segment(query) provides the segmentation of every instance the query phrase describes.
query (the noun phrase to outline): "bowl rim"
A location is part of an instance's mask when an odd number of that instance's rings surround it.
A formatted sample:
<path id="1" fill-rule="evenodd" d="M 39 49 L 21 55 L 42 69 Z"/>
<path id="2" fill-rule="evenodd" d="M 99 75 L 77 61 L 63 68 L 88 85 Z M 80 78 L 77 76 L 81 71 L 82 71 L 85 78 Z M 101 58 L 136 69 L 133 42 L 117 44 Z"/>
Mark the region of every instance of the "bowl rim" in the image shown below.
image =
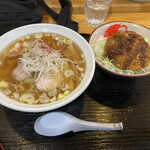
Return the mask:
<path id="1" fill-rule="evenodd" d="M 106 68 L 97 61 L 95 57 L 96 64 L 105 71 L 110 73 L 121 77 L 132 78 L 136 78 L 145 77 L 150 75 L 150 72 L 146 72 L 142 74 L 132 75 L 127 74 L 123 74 L 110 70 Z M 110 22 L 103 24 L 99 26 L 95 29 L 93 31 L 90 35 L 89 39 L 88 40 L 89 44 L 90 42 L 90 40 L 95 31 L 97 30 L 101 27 L 112 23 L 128 23 L 140 26 L 145 28 L 149 30 L 150 30 L 150 28 L 146 27 L 143 25 L 138 24 L 133 22 L 125 21 L 114 21 Z M 95 56 L 95 53 L 93 49 L 92 49 L 94 53 Z"/>
<path id="2" fill-rule="evenodd" d="M 48 27 L 46 28 L 50 29 L 51 26 L 52 28 L 56 27 L 56 30 L 54 31 L 51 30 L 47 31 L 46 32 L 55 33 L 62 35 L 62 32 L 70 32 L 62 36 L 69 37 L 76 43 L 78 42 L 74 40 L 74 36 L 73 35 L 75 35 L 75 39 L 80 38 L 84 44 L 80 47 L 79 43 L 78 46 L 83 49 L 83 45 L 84 45 L 89 48 L 89 50 L 90 54 L 86 55 L 91 57 L 91 59 L 90 63 L 92 67 L 90 71 L 87 72 L 86 79 L 89 79 L 85 81 L 85 80 L 83 77 L 84 83 L 83 85 L 82 81 L 76 89 L 74 89 L 78 92 L 74 92 L 71 96 L 69 96 L 71 93 L 67 96 L 69 97 L 65 100 L 63 97 L 61 100 L 54 102 L 55 104 L 50 105 L 52 104 L 46 105 L 48 104 L 42 104 L 43 107 L 38 107 L 40 106 L 35 107 L 31 107 L 34 105 L 24 104 L 19 102 L 15 102 L 10 98 L 9 98 L 1 92 L 1 94 L 9 99 L 8 101 L 12 100 L 11 101 L 13 102 L 8 103 L 7 101 L 1 100 L 3 98 L 0 98 L 0 103 L 1 105 L 11 109 L 14 110 L 24 112 L 31 112 L 29 113 L 41 112 L 50 111 L 64 106 L 72 102 L 73 101 L 83 93 L 89 85 L 93 78 L 95 71 L 95 60 L 94 53 L 88 42 L 78 33 L 74 31 L 73 30 L 63 26 L 55 24 L 42 23 L 35 23 L 37 24 L 32 24 L 21 26 L 7 32 L 0 37 L 1 40 L 4 36 L 4 38 L 11 33 L 11 34 L 14 33 L 14 35 L 16 31 L 23 32 L 21 31 L 24 27 L 26 29 L 31 27 L 31 26 L 35 28 L 35 27 L 39 26 L 39 28 L 40 28 L 38 32 L 34 31 L 28 31 L 31 33 L 20 33 L 19 37 L 16 38 L 16 40 L 22 36 L 24 36 L 28 34 L 32 34 L 42 32 L 44 32 L 45 31 L 42 31 L 41 27 Z M 60 30 L 66 29 L 64 31 L 60 31 L 60 33 L 56 32 L 57 28 Z M 13 41 L 9 41 L 8 44 L 9 44 L 15 40 L 11 40 Z M 82 51 L 85 53 L 85 50 Z M 0 52 L 1 53 L 3 50 L 0 51 Z M 23 34 L 25 35 L 22 35 Z M 72 39 L 71 37 L 72 36 Z M 4 48 L 5 50 L 5 47 Z M 16 104 L 18 105 L 15 105 Z"/>

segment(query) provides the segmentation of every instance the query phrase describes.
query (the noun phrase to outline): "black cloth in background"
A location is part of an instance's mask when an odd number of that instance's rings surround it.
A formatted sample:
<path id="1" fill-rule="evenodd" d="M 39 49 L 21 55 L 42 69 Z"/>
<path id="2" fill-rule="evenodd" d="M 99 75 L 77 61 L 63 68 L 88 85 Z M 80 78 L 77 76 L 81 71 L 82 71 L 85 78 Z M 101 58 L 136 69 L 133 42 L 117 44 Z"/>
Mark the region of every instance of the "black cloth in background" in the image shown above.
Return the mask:
<path id="1" fill-rule="evenodd" d="M 0 0 L 0 35 L 4 34 L 5 33 L 10 30 L 20 26 L 26 25 L 28 24 L 39 23 L 42 21 L 43 15 L 43 9 L 41 8 L 44 8 L 47 12 L 54 20 L 58 22 L 59 25 L 62 25 L 70 28 L 76 31 L 78 31 L 78 23 L 75 22 L 70 20 L 70 12 L 71 2 L 67 0 L 60 0 L 60 3 L 62 7 L 60 14 L 55 13 L 51 8 L 49 8 L 43 0 Z"/>

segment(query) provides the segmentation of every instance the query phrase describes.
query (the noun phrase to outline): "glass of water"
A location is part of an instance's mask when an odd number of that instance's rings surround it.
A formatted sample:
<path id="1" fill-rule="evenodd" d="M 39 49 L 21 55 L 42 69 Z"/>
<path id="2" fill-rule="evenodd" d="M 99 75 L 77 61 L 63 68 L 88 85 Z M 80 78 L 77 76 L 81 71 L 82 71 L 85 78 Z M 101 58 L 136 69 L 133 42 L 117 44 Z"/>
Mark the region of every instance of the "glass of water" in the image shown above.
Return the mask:
<path id="1" fill-rule="evenodd" d="M 109 10 L 110 6 L 112 0 L 85 0 L 85 4 L 84 8 L 87 22 L 90 26 L 92 26 L 96 27 L 102 24 L 103 24 L 104 21 L 107 14 Z"/>

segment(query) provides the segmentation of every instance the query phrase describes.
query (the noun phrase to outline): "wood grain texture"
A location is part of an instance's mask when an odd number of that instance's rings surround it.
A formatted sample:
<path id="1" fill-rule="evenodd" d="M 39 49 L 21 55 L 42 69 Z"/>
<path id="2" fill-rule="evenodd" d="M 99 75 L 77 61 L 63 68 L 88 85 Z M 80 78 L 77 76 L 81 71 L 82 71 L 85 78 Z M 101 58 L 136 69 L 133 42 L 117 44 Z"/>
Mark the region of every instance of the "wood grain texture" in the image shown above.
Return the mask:
<path id="1" fill-rule="evenodd" d="M 132 2 L 134 1 L 128 0 L 113 0 L 111 6 L 111 7 L 107 16 L 104 23 L 106 23 L 114 21 L 127 21 L 132 22 L 143 25 L 149 28 L 150 28 L 150 18 L 149 20 L 150 12 L 150 2 L 144 3 Z M 91 34 L 95 28 L 96 27 L 92 27 L 87 24 L 85 15 L 84 10 L 84 0 L 72 0 L 71 19 L 79 23 L 79 30 L 78 32 L 82 34 Z M 60 12 L 61 7 L 58 0 L 45 0 L 48 6 L 58 13 Z M 44 11 L 43 23 L 53 23 L 55 24 L 56 22 Z"/>
<path id="2" fill-rule="evenodd" d="M 127 21 L 139 24 L 144 26 L 150 28 L 150 12 L 148 13 L 109 13 L 106 18 L 104 22 L 105 23 L 106 23 L 114 21 Z M 85 14 L 72 14 L 72 18 L 71 19 L 78 22 L 79 24 L 79 31 L 78 31 L 79 33 L 90 34 L 94 31 L 95 27 L 92 27 L 88 25 L 86 21 Z M 42 22 L 45 23 L 56 23 L 50 16 L 46 15 L 44 15 L 43 20 Z"/>
<path id="3" fill-rule="evenodd" d="M 135 12 L 135 13 L 143 11 L 141 12 L 150 12 L 150 2 L 144 3 L 134 2 L 130 0 L 112 0 L 110 11 L 110 13 L 118 13 Z M 73 8 L 72 9 L 72 13 L 75 14 L 80 14 L 84 13 L 84 0 L 71 0 Z M 46 4 L 55 11 L 58 12 L 59 12 L 61 7 L 58 0 L 45 0 Z"/>
<path id="4" fill-rule="evenodd" d="M 63 150 L 119 150 L 150 150 L 150 91 L 150 77 L 132 80 L 123 80 L 112 77 L 106 74 L 97 67 L 96 66 L 96 71 L 93 79 L 91 83 L 84 93 L 81 96 L 71 103 L 57 110 L 67 112 L 79 118 L 86 120 L 100 122 L 118 122 L 122 121 L 124 126 L 124 130 L 119 132 L 109 131 L 100 131 L 86 132 L 72 133 L 72 132 L 56 137 L 47 137 L 41 136 L 35 133 L 33 127 L 35 119 L 44 113 L 24 113 L 11 110 L 0 106 L 0 138 L 4 145 L 7 150 Z"/>
<path id="5" fill-rule="evenodd" d="M 107 131 L 100 131 L 86 132 L 72 133 L 72 132 L 56 137 L 46 137 L 38 135 L 34 130 L 33 125 L 36 118 L 45 113 L 24 113 L 8 109 L 0 105 L 0 139 L 6 149 L 7 150 L 150 150 L 150 77 L 140 78 L 132 80 L 124 80 L 115 78 L 104 73 L 100 68 L 96 67 L 94 78 L 89 86 L 81 96 L 71 103 L 57 110 L 67 112 L 79 118 L 86 120 L 100 122 L 118 122 L 122 121 L 124 126 L 124 130 L 119 132 Z M 129 0 L 113 0 L 110 11 L 106 18 L 104 23 L 115 21 L 129 21 L 143 25 L 150 28 L 150 18 L 149 20 L 150 13 L 149 6 L 150 8 L 150 3 L 136 3 Z M 87 25 L 83 9 L 84 1 L 82 0 L 72 0 L 73 5 L 72 16 L 72 20 L 79 22 L 79 33 L 85 33 L 90 34 L 95 28 L 89 26 Z M 48 5 L 58 13 L 60 10 L 60 5 L 58 0 L 45 0 Z M 44 12 L 43 23 L 57 23 Z M 83 36 L 88 39 L 87 35 Z"/>

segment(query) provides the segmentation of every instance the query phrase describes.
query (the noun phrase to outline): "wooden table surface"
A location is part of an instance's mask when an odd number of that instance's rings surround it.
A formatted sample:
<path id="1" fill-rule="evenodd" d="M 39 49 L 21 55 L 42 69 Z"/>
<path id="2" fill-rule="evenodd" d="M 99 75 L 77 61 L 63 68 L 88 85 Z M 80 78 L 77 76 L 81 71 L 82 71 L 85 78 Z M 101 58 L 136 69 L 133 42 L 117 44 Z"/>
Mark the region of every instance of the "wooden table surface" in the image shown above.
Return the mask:
<path id="1" fill-rule="evenodd" d="M 104 22 L 105 23 L 111 22 L 114 21 L 127 21 L 132 22 L 143 25 L 149 28 L 150 28 L 150 2 L 143 3 L 135 2 L 134 2 L 130 0 L 112 0 L 111 7 L 107 16 Z M 92 27 L 87 24 L 84 11 L 84 0 L 72 0 L 72 12 L 71 19 L 79 23 L 79 33 L 90 34 L 95 28 L 96 27 Z M 58 13 L 59 13 L 61 7 L 58 0 L 45 0 L 48 6 Z M 54 23 L 56 23 L 45 11 L 44 14 L 43 22 Z"/>
<path id="2" fill-rule="evenodd" d="M 25 113 L 12 110 L 4 107 L 0 105 L 0 139 L 6 150 L 150 150 L 150 77 L 140 78 L 129 80 L 118 79 L 110 76 L 103 72 L 100 68 L 96 67 L 95 73 L 92 81 L 88 88 L 84 92 L 84 93 L 71 103 L 57 110 L 67 112 L 81 119 L 98 122 L 123 122 L 124 127 L 123 131 L 118 132 L 108 131 L 101 131 L 85 132 L 73 133 L 71 132 L 61 136 L 55 137 L 46 137 L 36 134 L 33 127 L 36 118 L 45 113 Z M 149 9 L 150 3 L 140 3 L 132 2 L 129 0 L 113 0 L 111 8 L 105 22 L 116 21 L 130 21 L 144 25 L 150 28 L 150 20 L 149 18 L 150 14 Z M 79 22 L 79 32 L 90 34 L 94 28 L 89 27 L 86 23 L 83 8 L 84 3 L 83 0 L 72 0 L 73 6 L 73 10 L 72 19 Z M 46 1 L 50 7 L 59 12 L 60 8 L 58 1 L 54 0 L 46 0 Z M 54 23 L 45 12 L 44 15 L 43 22 L 50 22 Z M 84 34 L 83 37 L 88 39 L 89 35 Z"/>

